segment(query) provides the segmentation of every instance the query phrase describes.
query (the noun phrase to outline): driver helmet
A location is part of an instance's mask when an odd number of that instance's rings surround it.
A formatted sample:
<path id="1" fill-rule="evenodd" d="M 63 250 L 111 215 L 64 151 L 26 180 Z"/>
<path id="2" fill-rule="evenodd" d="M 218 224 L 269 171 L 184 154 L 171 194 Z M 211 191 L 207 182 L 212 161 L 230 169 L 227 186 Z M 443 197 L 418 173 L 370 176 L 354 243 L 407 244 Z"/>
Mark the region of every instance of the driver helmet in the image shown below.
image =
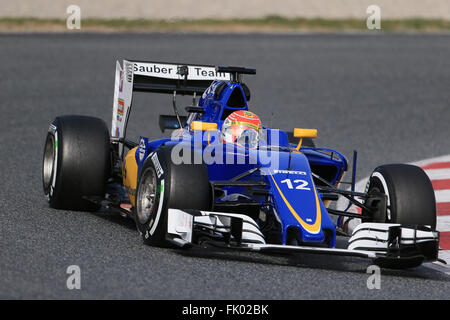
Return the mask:
<path id="1" fill-rule="evenodd" d="M 250 148 L 252 149 L 257 148 L 261 135 L 262 129 L 262 124 L 258 116 L 252 112 L 243 110 L 239 110 L 232 113 L 224 120 L 221 131 L 221 136 L 223 142 L 236 144 L 240 146 Z"/>

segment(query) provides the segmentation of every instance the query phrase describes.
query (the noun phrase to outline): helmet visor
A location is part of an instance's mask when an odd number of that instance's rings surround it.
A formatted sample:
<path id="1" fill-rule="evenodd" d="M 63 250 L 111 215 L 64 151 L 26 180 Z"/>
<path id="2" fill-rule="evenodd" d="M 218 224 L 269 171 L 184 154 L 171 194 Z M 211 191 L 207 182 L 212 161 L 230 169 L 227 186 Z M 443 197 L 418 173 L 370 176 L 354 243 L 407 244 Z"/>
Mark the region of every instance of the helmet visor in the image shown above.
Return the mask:
<path id="1" fill-rule="evenodd" d="M 253 129 L 245 129 L 241 134 L 237 140 L 237 144 L 242 146 L 248 148 L 252 149 L 257 148 L 260 136 L 259 132 L 257 130 Z"/>

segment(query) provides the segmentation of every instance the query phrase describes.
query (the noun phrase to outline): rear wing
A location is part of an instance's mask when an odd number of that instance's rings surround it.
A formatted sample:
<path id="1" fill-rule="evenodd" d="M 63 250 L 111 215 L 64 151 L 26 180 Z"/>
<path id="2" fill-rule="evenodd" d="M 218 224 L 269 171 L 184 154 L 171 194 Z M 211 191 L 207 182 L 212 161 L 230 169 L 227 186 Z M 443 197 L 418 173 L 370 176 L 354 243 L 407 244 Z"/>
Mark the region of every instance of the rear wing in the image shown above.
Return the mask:
<path id="1" fill-rule="evenodd" d="M 150 62 L 140 61 L 123 60 L 123 68 L 117 60 L 116 64 L 113 109 L 111 132 L 111 137 L 119 140 L 125 137 L 127 124 L 131 108 L 133 92 L 137 91 L 144 92 L 152 92 L 172 94 L 190 94 L 188 95 L 202 94 L 214 80 L 222 80 L 229 81 L 231 77 L 230 73 L 223 71 L 216 71 L 216 67 L 211 65 L 197 65 L 178 63 Z"/>

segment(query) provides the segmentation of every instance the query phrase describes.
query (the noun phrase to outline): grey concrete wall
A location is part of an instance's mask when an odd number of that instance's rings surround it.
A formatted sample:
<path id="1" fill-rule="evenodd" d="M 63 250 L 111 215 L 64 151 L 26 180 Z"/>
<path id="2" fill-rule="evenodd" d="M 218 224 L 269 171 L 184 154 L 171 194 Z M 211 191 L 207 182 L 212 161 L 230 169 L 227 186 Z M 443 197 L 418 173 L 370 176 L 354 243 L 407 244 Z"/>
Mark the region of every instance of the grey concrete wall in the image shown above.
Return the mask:
<path id="1" fill-rule="evenodd" d="M 277 15 L 286 17 L 327 18 L 367 18 L 366 10 L 369 5 L 375 4 L 381 7 L 382 18 L 410 18 L 414 17 L 442 19 L 450 20 L 450 0 L 274 0 L 137 0 L 0 0 L 0 17 L 28 17 L 51 18 L 67 18 L 66 9 L 72 3 L 81 7 L 82 18 L 131 18 L 164 19 L 185 18 L 189 19 L 212 18 L 256 18 L 271 15 Z"/>

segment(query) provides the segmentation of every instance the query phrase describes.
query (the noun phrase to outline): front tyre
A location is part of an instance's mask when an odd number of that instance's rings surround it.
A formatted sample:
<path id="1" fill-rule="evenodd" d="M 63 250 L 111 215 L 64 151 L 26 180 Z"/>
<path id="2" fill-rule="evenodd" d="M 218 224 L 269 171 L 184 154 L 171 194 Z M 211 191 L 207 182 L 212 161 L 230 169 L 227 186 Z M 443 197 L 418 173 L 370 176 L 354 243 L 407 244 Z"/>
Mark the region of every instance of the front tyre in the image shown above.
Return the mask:
<path id="1" fill-rule="evenodd" d="M 134 211 L 134 216 L 138 230 L 142 236 L 144 243 L 154 246 L 168 246 L 169 244 L 165 238 L 167 230 L 167 213 L 169 208 L 178 209 L 188 209 L 207 210 L 211 208 L 211 187 L 209 183 L 208 171 L 205 164 L 184 163 L 178 164 L 174 164 L 171 159 L 171 153 L 172 147 L 161 147 L 149 155 L 142 167 L 136 192 L 136 201 Z"/>
<path id="2" fill-rule="evenodd" d="M 379 193 L 387 195 L 387 204 L 385 212 L 378 218 L 376 222 L 398 223 L 405 225 L 426 225 L 434 229 L 436 228 L 436 204 L 434 190 L 430 180 L 424 171 L 419 167 L 413 165 L 401 164 L 392 164 L 377 167 L 372 174 L 368 182 L 367 191 L 369 195 Z"/>
<path id="3" fill-rule="evenodd" d="M 386 203 L 382 205 L 383 210 L 379 210 L 379 216 L 372 220 L 376 222 L 396 223 L 408 226 L 423 225 L 430 226 L 434 231 L 436 227 L 436 205 L 434 191 L 431 183 L 428 177 L 422 169 L 416 166 L 404 164 L 392 164 L 381 166 L 375 169 L 370 178 L 367 187 L 367 191 L 369 195 L 375 195 L 384 194 L 386 197 Z M 421 265 L 424 259 L 419 255 L 400 259 L 395 258 L 378 258 L 373 262 L 381 267 L 396 269 L 412 268 Z"/>

